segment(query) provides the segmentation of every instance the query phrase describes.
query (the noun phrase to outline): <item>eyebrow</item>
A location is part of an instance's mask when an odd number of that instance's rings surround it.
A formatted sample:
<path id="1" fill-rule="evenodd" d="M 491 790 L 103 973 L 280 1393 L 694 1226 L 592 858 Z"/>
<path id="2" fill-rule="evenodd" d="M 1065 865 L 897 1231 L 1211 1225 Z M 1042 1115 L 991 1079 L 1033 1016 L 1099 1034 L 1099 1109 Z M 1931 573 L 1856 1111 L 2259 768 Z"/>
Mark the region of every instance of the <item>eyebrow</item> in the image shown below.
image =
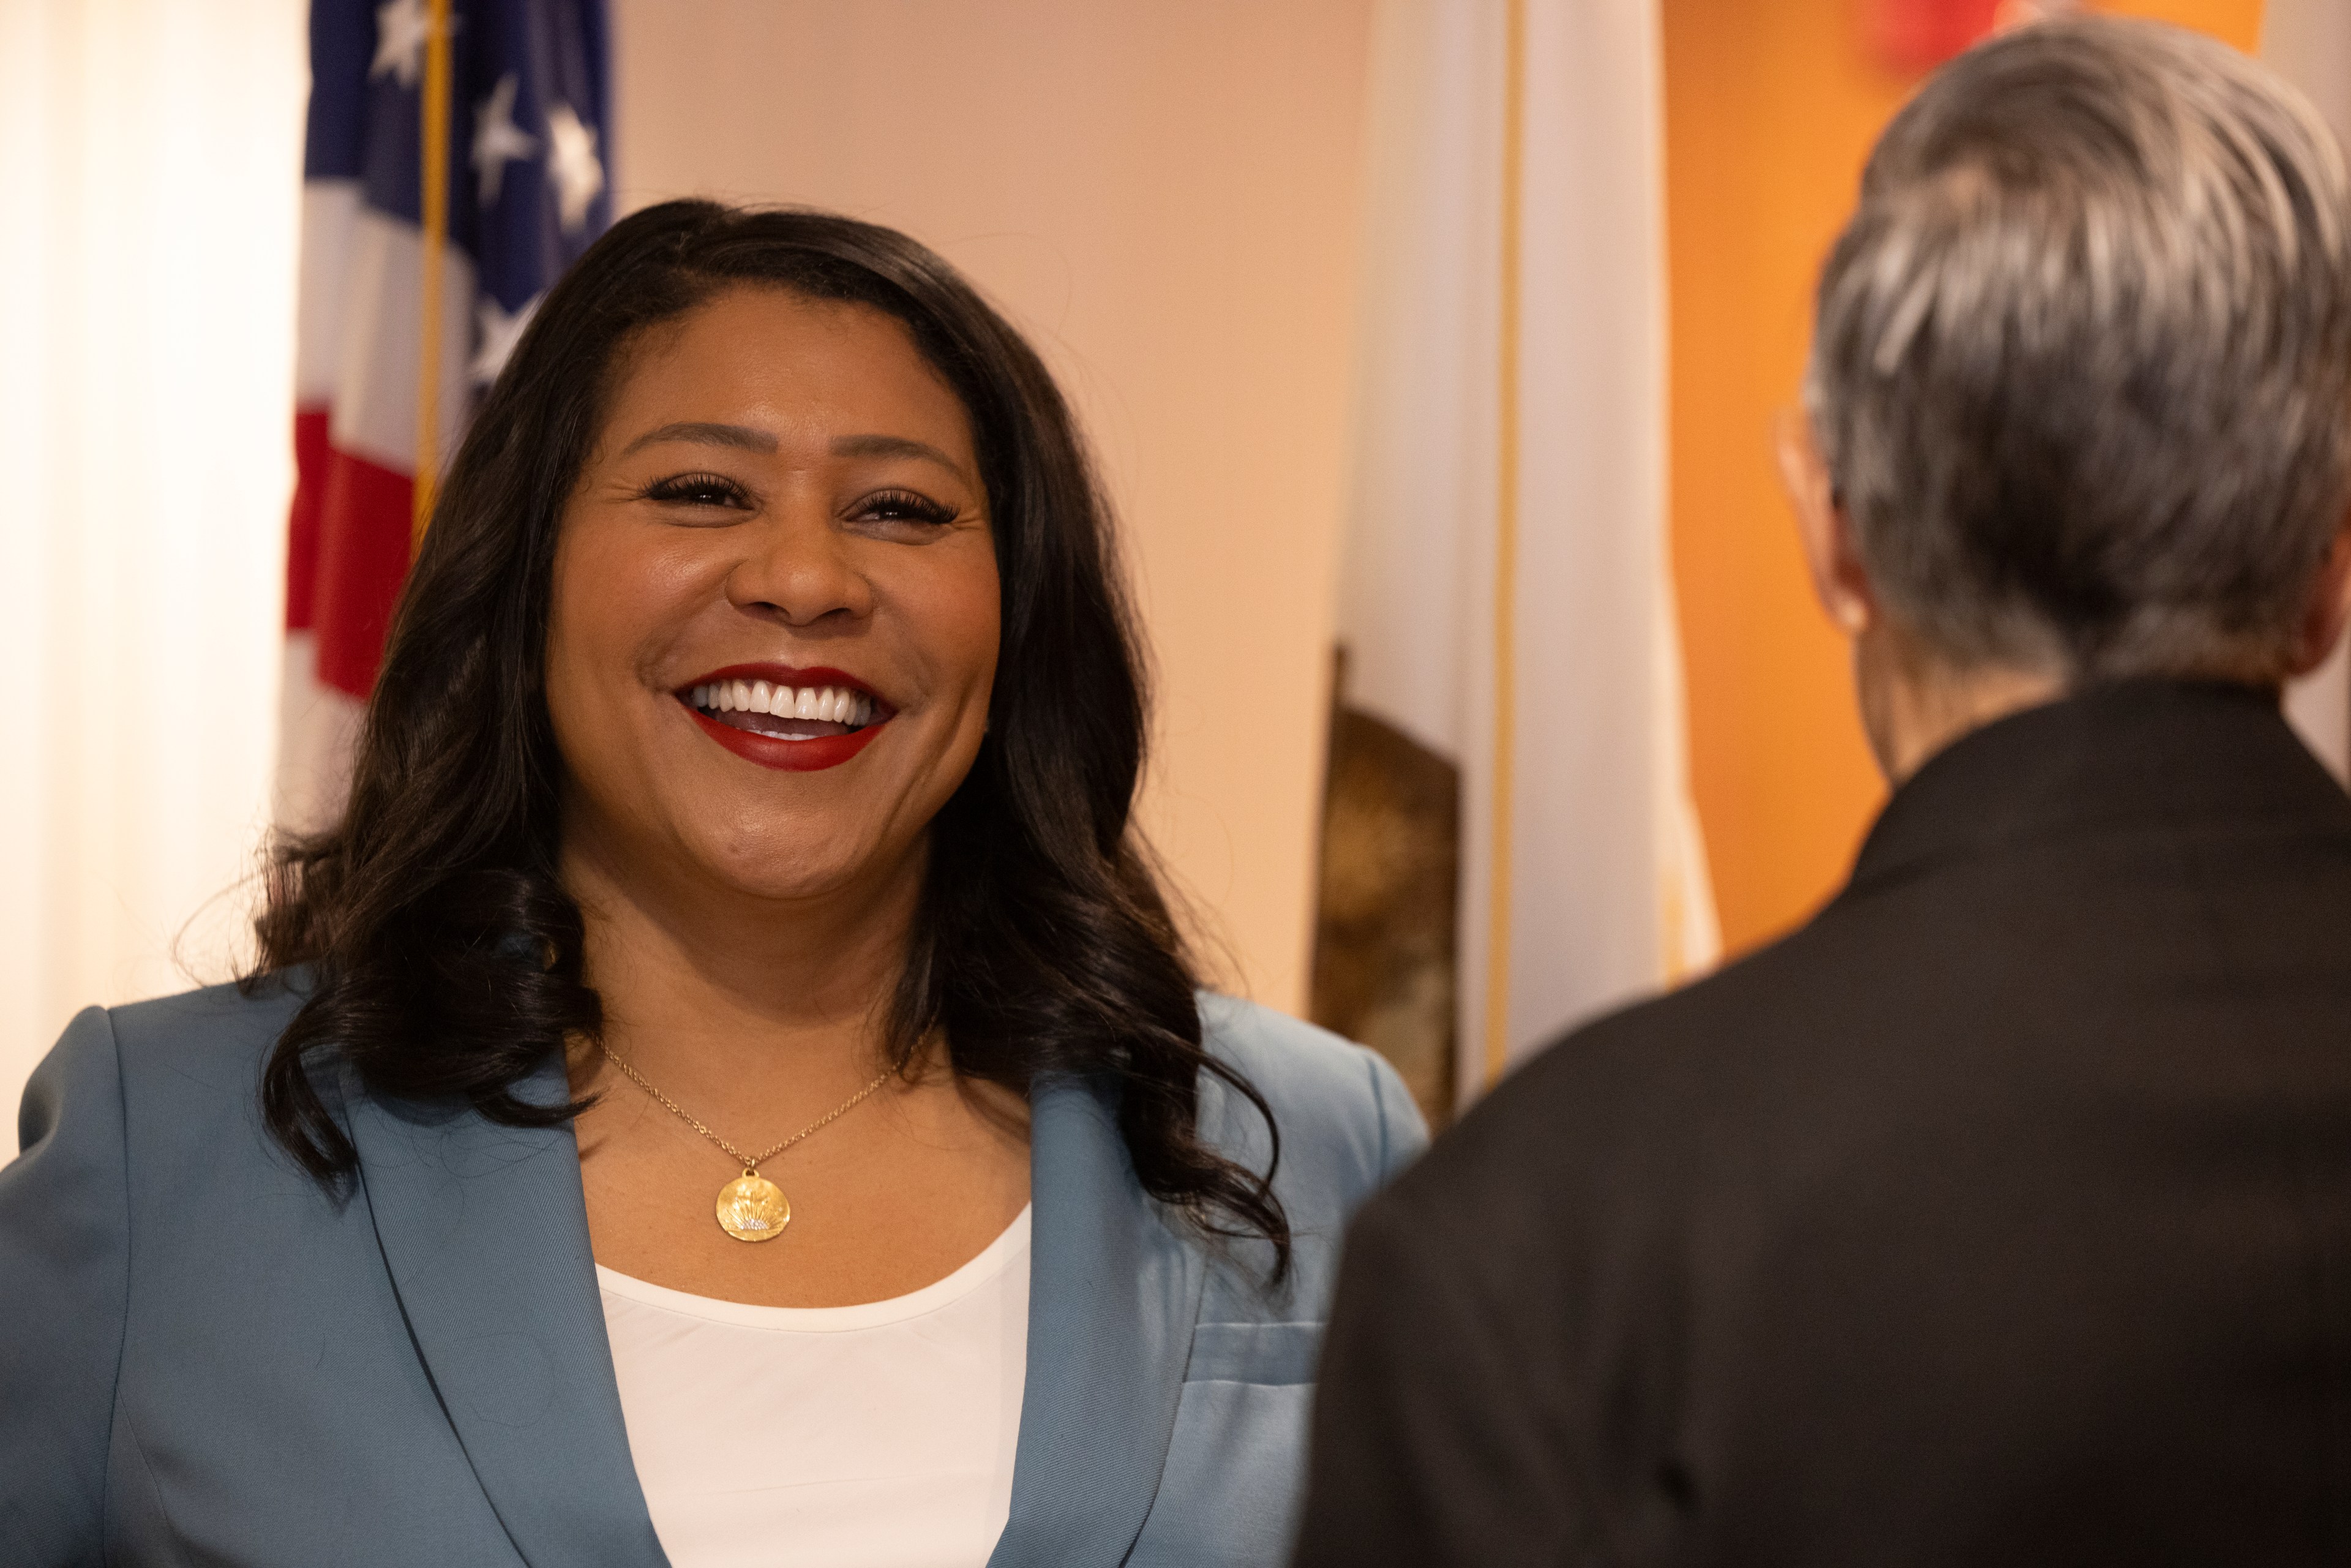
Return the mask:
<path id="1" fill-rule="evenodd" d="M 658 427 L 637 437 L 620 454 L 624 456 L 646 446 L 669 442 L 700 443 L 771 454 L 779 448 L 773 434 L 750 427 L 713 422 L 678 422 Z M 831 454 L 840 457 L 905 457 L 931 462 L 968 481 L 963 466 L 938 447 L 912 438 L 879 434 L 839 437 L 831 444 Z"/>
<path id="2" fill-rule="evenodd" d="M 968 481 L 963 466 L 943 451 L 926 443 L 905 437 L 877 434 L 840 437 L 831 442 L 830 450 L 833 455 L 842 457 L 906 457 L 931 462 Z"/>
<path id="3" fill-rule="evenodd" d="M 770 454 L 778 450 L 778 441 L 772 434 L 744 426 L 708 422 L 680 422 L 661 426 L 638 437 L 622 451 L 623 456 L 648 445 L 668 442 L 684 442 L 722 445 Z"/>

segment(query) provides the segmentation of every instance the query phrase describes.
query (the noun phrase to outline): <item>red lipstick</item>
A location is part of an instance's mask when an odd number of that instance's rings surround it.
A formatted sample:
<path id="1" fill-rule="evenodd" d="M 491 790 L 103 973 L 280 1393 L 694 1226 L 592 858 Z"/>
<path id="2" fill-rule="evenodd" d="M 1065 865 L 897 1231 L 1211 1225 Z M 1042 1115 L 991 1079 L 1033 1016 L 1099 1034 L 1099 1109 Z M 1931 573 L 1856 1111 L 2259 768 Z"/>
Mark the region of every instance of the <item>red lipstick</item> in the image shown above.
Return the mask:
<path id="1" fill-rule="evenodd" d="M 781 771 L 818 771 L 848 763 L 869 745 L 897 711 L 864 681 L 834 668 L 789 666 L 777 664 L 745 664 L 713 670 L 693 679 L 673 694 L 707 736 L 730 751 L 758 765 Z M 779 737 L 740 728 L 705 714 L 693 706 L 692 694 L 696 686 L 733 681 L 764 681 L 774 686 L 841 688 L 860 692 L 872 702 L 872 717 L 862 727 L 843 734 L 800 738 Z"/>

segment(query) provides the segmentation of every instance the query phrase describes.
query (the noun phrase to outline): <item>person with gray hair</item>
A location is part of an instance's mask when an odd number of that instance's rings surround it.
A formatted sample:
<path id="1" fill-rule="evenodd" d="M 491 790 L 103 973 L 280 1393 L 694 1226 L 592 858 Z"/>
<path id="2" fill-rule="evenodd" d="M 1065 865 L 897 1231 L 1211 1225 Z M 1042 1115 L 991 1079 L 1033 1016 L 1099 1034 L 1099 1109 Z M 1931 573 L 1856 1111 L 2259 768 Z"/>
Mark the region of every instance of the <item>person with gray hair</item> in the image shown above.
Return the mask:
<path id="1" fill-rule="evenodd" d="M 2291 89 L 2223 46 L 2159 25 L 2071 18 L 2003 35 L 1937 74 L 1883 133 L 1821 278 L 1803 411 L 1782 428 L 1782 459 L 1820 600 L 1851 643 L 1863 726 L 1894 790 L 1841 894 L 1795 934 L 1694 986 L 1573 1032 L 1487 1098 L 1352 1225 L 1322 1369 L 1298 1568 L 1556 1563 L 1899 1564 L 2351 1563 L 2351 801 L 2283 722 L 2281 683 L 2318 664 L 2343 632 L 2351 561 L 2351 180 L 2334 136 Z"/>

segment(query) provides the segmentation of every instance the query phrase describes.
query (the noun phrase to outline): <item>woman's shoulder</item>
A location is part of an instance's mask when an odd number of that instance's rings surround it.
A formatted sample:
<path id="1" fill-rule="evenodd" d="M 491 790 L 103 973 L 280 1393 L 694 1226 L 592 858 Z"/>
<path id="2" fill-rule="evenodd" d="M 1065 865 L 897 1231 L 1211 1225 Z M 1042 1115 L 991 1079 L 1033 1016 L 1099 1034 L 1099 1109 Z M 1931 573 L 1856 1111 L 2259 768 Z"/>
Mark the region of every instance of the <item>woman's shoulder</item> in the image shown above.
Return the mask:
<path id="1" fill-rule="evenodd" d="M 223 1221 L 251 1218 L 268 1147 L 261 1127 L 259 1086 L 262 1064 L 301 998 L 284 985 L 266 981 L 246 989 L 229 985 L 115 1008 L 89 1007 L 77 1015 L 26 1082 L 17 1117 L 17 1158 L 0 1164 L 0 1275 L 12 1245 L 42 1247 L 42 1237 L 72 1236 L 71 1249 L 90 1253 L 89 1270 L 122 1270 L 130 1236 L 121 1218 L 163 1220 L 142 1232 L 168 1244 L 212 1248 L 224 1232 Z M 283 1183 L 309 1195 L 318 1190 L 286 1166 Z M 134 1155 L 142 1178 L 134 1186 L 127 1178 Z"/>
<path id="2" fill-rule="evenodd" d="M 1205 1046 L 1217 1058 L 1244 1073 L 1281 1109 L 1281 1102 L 1337 1112 L 1375 1110 L 1382 1090 L 1381 1074 L 1393 1072 L 1374 1052 L 1316 1025 L 1256 1002 L 1205 990 L 1197 997 Z"/>
<path id="3" fill-rule="evenodd" d="M 101 1011 L 126 1074 L 160 1070 L 209 1077 L 214 1070 L 227 1070 L 249 1082 L 305 999 L 298 977 L 268 974 L 250 982 L 228 983 L 84 1013 L 85 1019 Z"/>
<path id="4" fill-rule="evenodd" d="M 1397 1072 L 1378 1054 L 1308 1022 L 1238 998 L 1203 991 L 1198 998 L 1204 1044 L 1210 1053 L 1236 1071 L 1263 1096 L 1280 1134 L 1282 1167 L 1291 1172 L 1310 1169 L 1359 1178 L 1375 1187 L 1421 1151 L 1428 1141 L 1425 1124 Z M 1258 1116 L 1234 1095 L 1222 1094 L 1217 1141 L 1228 1144 L 1256 1144 Z"/>
<path id="5" fill-rule="evenodd" d="M 138 1124 L 152 1110 L 159 1128 L 173 1140 L 205 1138 L 221 1114 L 252 1120 L 262 1065 L 303 999 L 297 985 L 275 976 L 247 985 L 227 984 L 111 1008 L 88 1007 L 73 1019 L 28 1083 L 20 1125 L 26 1134 L 37 1134 L 60 1115 L 90 1109 L 92 1096 L 110 1102 L 125 1124 Z"/>

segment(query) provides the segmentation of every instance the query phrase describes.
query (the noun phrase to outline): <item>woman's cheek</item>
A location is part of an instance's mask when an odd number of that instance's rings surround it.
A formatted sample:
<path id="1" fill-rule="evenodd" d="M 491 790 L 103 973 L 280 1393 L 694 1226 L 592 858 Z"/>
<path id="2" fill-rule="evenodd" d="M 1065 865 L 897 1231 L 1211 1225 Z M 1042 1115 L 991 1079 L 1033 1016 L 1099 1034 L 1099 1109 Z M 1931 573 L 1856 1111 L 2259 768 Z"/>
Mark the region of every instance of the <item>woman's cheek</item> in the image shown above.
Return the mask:
<path id="1" fill-rule="evenodd" d="M 1001 631 L 1000 587 L 991 546 L 982 538 L 972 559 L 958 559 L 936 586 L 933 611 L 944 642 L 952 644 L 952 660 L 969 685 L 977 688 L 983 703 L 998 657 Z"/>

